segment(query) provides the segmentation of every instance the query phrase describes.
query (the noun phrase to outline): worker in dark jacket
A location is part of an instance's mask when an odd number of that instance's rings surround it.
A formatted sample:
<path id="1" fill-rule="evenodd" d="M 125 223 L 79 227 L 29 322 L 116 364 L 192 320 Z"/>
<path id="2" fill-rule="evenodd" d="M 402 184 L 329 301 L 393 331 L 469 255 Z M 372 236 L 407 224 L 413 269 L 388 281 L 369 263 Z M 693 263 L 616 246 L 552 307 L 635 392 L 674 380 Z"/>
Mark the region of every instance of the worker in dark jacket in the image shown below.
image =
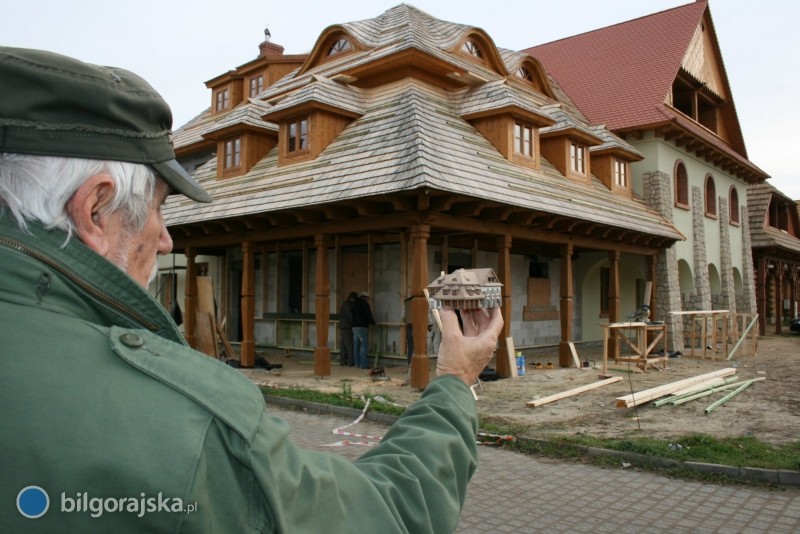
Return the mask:
<path id="1" fill-rule="evenodd" d="M 355 356 L 355 365 L 356 367 L 365 369 L 369 367 L 368 360 L 369 332 L 369 327 L 375 323 L 370 306 L 368 302 L 369 296 L 367 292 L 361 292 L 353 304 L 353 319 L 352 323 L 353 339 L 353 349 Z"/>
<path id="2" fill-rule="evenodd" d="M 157 255 L 169 253 L 173 245 L 160 211 L 169 194 L 181 194 L 201 203 L 212 199 L 175 161 L 170 139 L 171 114 L 163 100 L 144 80 L 125 70 L 91 65 L 49 52 L 0 47 L 0 348 L 0 532 L 453 532 L 476 464 L 476 407 L 469 388 L 491 357 L 503 322 L 498 312 L 470 314 L 462 335 L 453 311 L 443 310 L 444 337 L 438 357 L 437 376 L 416 403 L 392 426 L 381 443 L 353 463 L 337 455 L 298 449 L 288 438 L 289 426 L 269 414 L 259 389 L 237 371 L 188 347 L 171 317 L 145 289 L 155 272 Z"/>
<path id="3" fill-rule="evenodd" d="M 353 348 L 353 333 L 352 329 L 354 304 L 358 298 L 358 294 L 354 292 L 350 292 L 347 297 L 342 303 L 340 307 L 339 314 L 340 354 L 339 353 L 340 362 L 340 366 L 348 366 L 353 367 L 355 364 L 355 356 Z"/>

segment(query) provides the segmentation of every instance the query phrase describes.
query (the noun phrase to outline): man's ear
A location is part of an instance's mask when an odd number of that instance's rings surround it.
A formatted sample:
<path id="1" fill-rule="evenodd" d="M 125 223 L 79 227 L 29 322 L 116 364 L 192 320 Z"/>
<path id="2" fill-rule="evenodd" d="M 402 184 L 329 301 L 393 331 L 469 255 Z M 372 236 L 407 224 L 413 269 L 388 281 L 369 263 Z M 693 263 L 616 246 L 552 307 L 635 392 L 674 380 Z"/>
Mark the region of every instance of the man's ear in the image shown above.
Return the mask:
<path id="1" fill-rule="evenodd" d="M 72 220 L 79 238 L 91 249 L 102 256 L 106 255 L 110 246 L 109 237 L 110 224 L 111 222 L 107 208 L 113 197 L 115 184 L 109 174 L 103 173 L 92 176 L 86 180 L 73 195 L 68 204 L 68 212 Z"/>

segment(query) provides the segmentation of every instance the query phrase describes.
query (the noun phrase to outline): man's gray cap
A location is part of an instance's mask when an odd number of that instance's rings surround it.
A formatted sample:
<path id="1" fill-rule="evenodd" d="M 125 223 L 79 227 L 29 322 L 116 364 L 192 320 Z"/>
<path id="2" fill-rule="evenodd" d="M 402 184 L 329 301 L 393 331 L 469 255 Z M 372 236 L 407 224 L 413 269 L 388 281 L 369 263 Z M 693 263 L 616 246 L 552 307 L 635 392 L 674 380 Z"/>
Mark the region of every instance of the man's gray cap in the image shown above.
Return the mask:
<path id="1" fill-rule="evenodd" d="M 211 202 L 211 197 L 176 161 L 171 139 L 172 115 L 167 103 L 144 79 L 126 70 L 89 64 L 63 55 L 40 50 L 0 47 L 0 152 L 106 160 L 145 164 L 154 169 L 173 191 L 200 202 Z"/>

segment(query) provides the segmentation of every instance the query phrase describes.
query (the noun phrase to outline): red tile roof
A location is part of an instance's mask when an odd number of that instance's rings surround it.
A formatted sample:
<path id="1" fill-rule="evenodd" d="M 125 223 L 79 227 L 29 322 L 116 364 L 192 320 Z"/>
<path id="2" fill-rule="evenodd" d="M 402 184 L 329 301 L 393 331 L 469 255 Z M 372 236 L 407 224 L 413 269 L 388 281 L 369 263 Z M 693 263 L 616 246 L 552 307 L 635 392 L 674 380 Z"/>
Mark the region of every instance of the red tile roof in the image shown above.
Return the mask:
<path id="1" fill-rule="evenodd" d="M 708 0 L 697 0 L 696 2 L 604 28 L 523 50 L 540 61 L 592 123 L 603 123 L 612 131 L 667 122 L 672 118 L 664 114 L 662 104 L 678 72 L 693 35 L 707 8 Z"/>

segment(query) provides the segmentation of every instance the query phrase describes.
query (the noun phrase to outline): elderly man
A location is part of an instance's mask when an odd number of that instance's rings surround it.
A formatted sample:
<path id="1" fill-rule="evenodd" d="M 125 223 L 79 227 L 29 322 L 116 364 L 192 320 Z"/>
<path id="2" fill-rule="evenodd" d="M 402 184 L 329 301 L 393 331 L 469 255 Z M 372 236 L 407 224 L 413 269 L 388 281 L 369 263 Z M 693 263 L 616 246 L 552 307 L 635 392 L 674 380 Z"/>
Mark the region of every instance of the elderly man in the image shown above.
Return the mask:
<path id="1" fill-rule="evenodd" d="M 120 69 L 96 66 L 44 51 L 0 48 L 0 419 L 0 532 L 47 531 L 70 532 L 448 532 L 454 530 L 476 462 L 476 408 L 468 388 L 489 360 L 503 324 L 499 313 L 467 313 L 462 335 L 453 311 L 443 310 L 444 334 L 435 377 L 418 402 L 390 429 L 382 443 L 353 463 L 337 456 L 298 449 L 289 441 L 287 424 L 270 416 L 258 389 L 236 371 L 189 348 L 168 313 L 144 290 L 156 269 L 156 255 L 170 253 L 172 243 L 161 216 L 161 206 L 169 194 L 182 194 L 204 203 L 211 198 L 175 161 L 170 139 L 171 112 L 160 96 L 140 77 Z"/>

